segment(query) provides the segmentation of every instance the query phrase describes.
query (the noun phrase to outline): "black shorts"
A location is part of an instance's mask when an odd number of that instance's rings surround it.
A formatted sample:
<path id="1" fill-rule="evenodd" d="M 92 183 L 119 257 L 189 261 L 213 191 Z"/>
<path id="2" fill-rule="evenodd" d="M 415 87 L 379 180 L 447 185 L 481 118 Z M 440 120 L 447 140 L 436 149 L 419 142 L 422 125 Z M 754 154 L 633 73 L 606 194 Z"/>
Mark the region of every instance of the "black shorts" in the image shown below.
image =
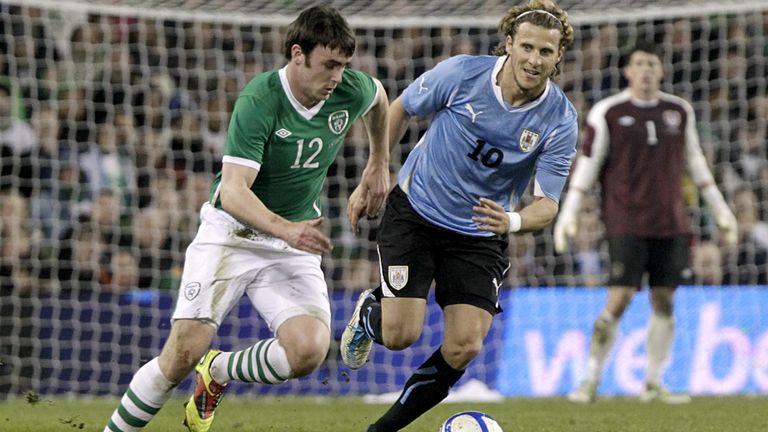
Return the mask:
<path id="1" fill-rule="evenodd" d="M 506 252 L 508 241 L 507 236 L 482 237 L 465 235 L 435 226 L 420 216 L 412 207 L 406 195 L 397 185 L 388 196 L 386 207 L 380 226 L 377 239 L 381 274 L 385 284 L 382 288 L 385 297 L 427 298 L 433 279 L 435 283 L 436 302 L 442 307 L 453 304 L 471 304 L 495 314 L 501 311 L 498 301 L 498 293 L 509 265 Z"/>
<path id="2" fill-rule="evenodd" d="M 681 283 L 683 271 L 689 266 L 689 236 L 684 235 L 666 238 L 645 238 L 633 236 L 621 236 L 608 239 L 610 262 L 609 286 L 633 286 L 641 289 L 643 275 L 648 272 L 648 282 L 651 287 L 676 287 Z"/>

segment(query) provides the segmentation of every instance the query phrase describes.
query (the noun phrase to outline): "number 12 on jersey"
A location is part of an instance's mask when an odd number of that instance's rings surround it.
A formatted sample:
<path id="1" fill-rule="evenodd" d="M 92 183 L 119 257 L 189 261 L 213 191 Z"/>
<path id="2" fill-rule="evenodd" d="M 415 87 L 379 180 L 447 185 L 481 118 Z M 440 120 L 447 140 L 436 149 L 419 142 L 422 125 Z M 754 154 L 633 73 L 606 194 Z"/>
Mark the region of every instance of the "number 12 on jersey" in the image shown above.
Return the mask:
<path id="1" fill-rule="evenodd" d="M 306 146 L 308 152 L 315 148 L 314 152 L 305 160 L 303 164 L 301 162 L 302 155 L 304 151 L 305 140 L 300 138 L 297 142 L 297 152 L 295 161 L 290 167 L 291 169 L 306 168 L 318 168 L 320 163 L 315 161 L 315 160 L 321 152 L 323 148 L 323 140 L 317 137 L 310 140 Z"/>

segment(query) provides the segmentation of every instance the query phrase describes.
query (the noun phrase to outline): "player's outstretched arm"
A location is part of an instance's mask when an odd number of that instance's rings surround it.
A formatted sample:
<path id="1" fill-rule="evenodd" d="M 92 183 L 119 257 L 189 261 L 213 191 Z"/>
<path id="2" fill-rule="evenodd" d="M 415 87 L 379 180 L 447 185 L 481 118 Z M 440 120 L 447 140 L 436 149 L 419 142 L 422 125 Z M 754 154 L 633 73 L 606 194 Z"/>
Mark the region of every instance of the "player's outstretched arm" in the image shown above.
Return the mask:
<path id="1" fill-rule="evenodd" d="M 331 241 L 319 229 L 322 219 L 298 222 L 291 222 L 269 210 L 259 198 L 249 190 L 258 173 L 258 169 L 224 162 L 222 169 L 221 192 L 221 201 L 223 209 L 242 223 L 264 233 L 283 240 L 296 249 L 316 254 L 322 254 L 331 250 Z"/>
<path id="2" fill-rule="evenodd" d="M 397 97 L 392 103 L 389 108 L 388 115 L 389 113 L 389 131 L 390 151 L 397 146 L 404 135 L 407 129 L 410 118 L 410 116 L 402 105 L 401 98 Z"/>
<path id="3" fill-rule="evenodd" d="M 365 214 L 369 217 L 375 217 L 382 210 L 389 188 L 389 159 L 388 110 L 389 105 L 387 95 L 380 81 L 374 79 L 378 89 L 375 103 L 368 113 L 362 118 L 368 135 L 370 146 L 369 158 L 362 174 L 361 182 L 349 198 L 347 213 L 353 232 L 357 232 L 357 225 L 360 217 Z"/>
<path id="4" fill-rule="evenodd" d="M 721 193 L 715 184 L 711 184 L 702 189 L 702 196 L 707 204 L 713 212 L 716 223 L 722 234 L 725 245 L 733 247 L 738 243 L 738 224 L 735 216 L 725 201 Z"/>
<path id="5" fill-rule="evenodd" d="M 472 208 L 476 214 L 473 218 L 474 222 L 478 224 L 478 230 L 492 232 L 500 235 L 512 232 L 528 232 L 540 229 L 548 225 L 555 218 L 558 208 L 557 202 L 545 197 L 535 197 L 534 201 L 519 212 L 506 212 L 504 208 L 495 201 L 485 198 L 481 198 L 479 203 Z"/>
<path id="6" fill-rule="evenodd" d="M 570 241 L 576 234 L 578 223 L 578 217 L 581 207 L 584 193 L 592 187 L 602 163 L 602 158 L 593 156 L 591 157 L 582 155 L 577 158 L 575 166 L 571 175 L 571 179 L 569 187 L 562 204 L 553 231 L 555 252 L 562 254 L 566 252 L 569 247 Z"/>
<path id="7" fill-rule="evenodd" d="M 700 145 L 698 134 L 695 128 L 693 109 L 688 105 L 686 105 L 689 121 L 686 127 L 686 159 L 689 172 L 694 182 L 701 191 L 701 195 L 705 202 L 712 211 L 716 222 L 723 235 L 724 242 L 729 246 L 735 246 L 738 241 L 738 234 L 737 219 L 727 204 L 716 184 Z"/>
<path id="8" fill-rule="evenodd" d="M 560 254 L 565 253 L 568 249 L 571 240 L 576 234 L 578 222 L 578 215 L 583 197 L 583 193 L 581 190 L 571 187 L 567 193 L 556 222 L 553 231 L 555 251 Z"/>

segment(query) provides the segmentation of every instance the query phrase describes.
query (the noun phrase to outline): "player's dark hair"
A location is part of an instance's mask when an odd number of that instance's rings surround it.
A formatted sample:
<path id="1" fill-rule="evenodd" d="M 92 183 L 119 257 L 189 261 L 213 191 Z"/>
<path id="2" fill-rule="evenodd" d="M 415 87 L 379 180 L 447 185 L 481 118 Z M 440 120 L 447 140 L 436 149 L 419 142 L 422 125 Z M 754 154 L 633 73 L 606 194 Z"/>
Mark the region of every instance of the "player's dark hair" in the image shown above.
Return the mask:
<path id="1" fill-rule="evenodd" d="M 293 45 L 299 45 L 306 56 L 318 45 L 325 46 L 331 49 L 339 49 L 345 56 L 352 56 L 355 50 L 356 42 L 354 34 L 339 11 L 331 6 L 321 5 L 306 9 L 288 26 L 284 53 L 287 59 L 291 60 L 291 49 Z"/>
<path id="2" fill-rule="evenodd" d="M 632 55 L 637 52 L 641 52 L 651 54 L 656 56 L 663 61 L 663 54 L 659 45 L 651 40 L 647 40 L 643 39 L 635 43 L 626 53 L 625 58 L 623 63 L 625 66 L 629 64 L 629 61 Z"/>
<path id="3" fill-rule="evenodd" d="M 520 24 L 528 22 L 534 25 L 549 29 L 558 29 L 561 33 L 561 37 L 559 47 L 562 54 L 574 42 L 574 30 L 569 21 L 567 13 L 552 0 L 529 0 L 527 4 L 510 8 L 500 23 L 498 29 L 505 37 L 509 36 L 514 40 L 515 36 Z M 496 55 L 506 55 L 506 42 L 503 38 L 502 40 L 492 52 Z M 559 61 L 552 74 L 552 78 L 560 73 L 560 63 Z"/>

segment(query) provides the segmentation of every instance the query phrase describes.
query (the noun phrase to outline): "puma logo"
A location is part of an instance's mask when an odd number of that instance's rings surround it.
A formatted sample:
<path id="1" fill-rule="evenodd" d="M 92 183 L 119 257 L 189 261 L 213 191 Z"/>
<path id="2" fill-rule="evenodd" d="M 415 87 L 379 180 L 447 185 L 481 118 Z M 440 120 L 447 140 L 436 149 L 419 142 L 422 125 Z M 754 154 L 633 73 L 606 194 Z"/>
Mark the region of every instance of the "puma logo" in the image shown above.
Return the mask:
<path id="1" fill-rule="evenodd" d="M 476 114 L 472 106 L 468 103 L 463 106 L 469 111 L 469 112 L 472 117 L 471 120 L 472 123 L 476 123 L 475 122 L 476 117 L 480 115 L 484 111 L 478 111 Z"/>
<path id="2" fill-rule="evenodd" d="M 494 277 L 492 281 L 493 284 L 496 290 L 496 295 L 498 296 L 499 291 L 502 285 L 502 282 L 498 282 L 496 278 Z"/>
<path id="3" fill-rule="evenodd" d="M 423 92 L 428 90 L 428 88 L 424 86 L 424 83 L 425 79 L 423 76 L 420 81 L 418 83 L 418 94 L 421 95 L 422 93 Z"/>

